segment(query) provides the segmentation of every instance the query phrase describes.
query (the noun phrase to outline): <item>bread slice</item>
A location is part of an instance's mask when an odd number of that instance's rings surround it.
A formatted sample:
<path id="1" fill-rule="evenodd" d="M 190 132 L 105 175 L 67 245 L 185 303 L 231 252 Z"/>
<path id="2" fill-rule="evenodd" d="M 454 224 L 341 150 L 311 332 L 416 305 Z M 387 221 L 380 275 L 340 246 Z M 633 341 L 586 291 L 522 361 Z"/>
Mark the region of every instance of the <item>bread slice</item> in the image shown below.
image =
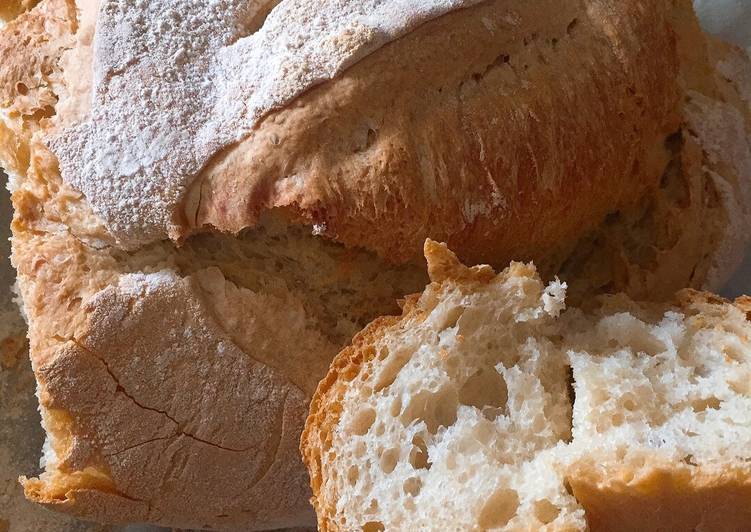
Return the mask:
<path id="1" fill-rule="evenodd" d="M 735 84 L 718 75 L 710 53 L 683 54 L 682 49 L 706 46 L 687 2 L 466 1 L 370 2 L 410 10 L 432 5 L 421 22 L 389 15 L 364 20 L 373 32 L 345 29 L 316 49 L 315 77 L 294 77 L 310 90 L 281 94 L 283 103 L 249 123 L 214 122 L 216 137 L 198 122 L 224 117 L 250 85 L 183 84 L 196 65 L 155 73 L 142 71 L 172 43 L 206 44 L 176 23 L 219 24 L 219 30 L 258 31 L 274 2 L 99 2 L 95 0 L 47 0 L 12 4 L 20 14 L 0 32 L 0 160 L 9 173 L 14 205 L 13 250 L 48 439 L 45 475 L 24 481 L 28 497 L 50 508 L 105 522 L 146 521 L 189 528 L 278 527 L 312 522 L 307 474 L 296 450 L 310 397 L 333 357 L 371 318 L 399 311 L 394 300 L 423 287 L 428 277 L 416 258 L 425 236 L 446 237 L 465 258 L 531 259 L 589 282 L 580 292 L 620 290 L 656 292 L 655 287 L 705 284 L 725 237 L 746 208 L 738 165 L 749 142 L 729 127 L 731 144 L 695 143 L 687 112 L 688 88 L 700 92 L 709 110 L 720 105 L 732 119 L 716 123 L 745 124 Z M 351 13 L 367 3 L 283 0 L 266 26 L 306 43 L 306 15 Z M 158 132 L 185 133 L 205 150 L 138 135 L 187 106 L 206 113 Z M 202 167 L 194 174 L 148 172 L 159 154 Z M 200 106 L 181 92 L 185 87 L 220 91 Z M 78 151 L 91 124 L 115 130 Z M 192 11 L 227 5 L 240 9 L 202 18 Z M 670 269 L 641 250 L 654 249 L 672 258 Z M 138 48 L 156 28 L 168 37 Z M 180 66 L 185 58 L 168 50 L 167 66 Z M 236 34 L 238 49 L 259 38 Z M 262 62 L 270 87 L 281 80 Z M 160 9 L 167 4 L 189 9 L 187 15 Z M 253 75 L 252 62 L 230 72 Z M 582 268 L 596 264 L 592 275 L 574 275 Z M 237 25 L 218 22 L 237 14 Z"/>
<path id="2" fill-rule="evenodd" d="M 402 317 L 376 319 L 338 356 L 315 394 L 300 446 L 310 473 L 320 530 L 743 530 L 751 520 L 751 324 L 748 298 L 732 304 L 713 295 L 688 290 L 680 293 L 672 304 L 638 304 L 621 295 L 594 299 L 584 308 L 565 308 L 566 285 L 556 280 L 545 286 L 531 264 L 515 263 L 497 275 L 487 266 L 465 268 L 444 246 L 428 240 L 425 251 L 432 282 L 421 295 L 407 299 Z"/>

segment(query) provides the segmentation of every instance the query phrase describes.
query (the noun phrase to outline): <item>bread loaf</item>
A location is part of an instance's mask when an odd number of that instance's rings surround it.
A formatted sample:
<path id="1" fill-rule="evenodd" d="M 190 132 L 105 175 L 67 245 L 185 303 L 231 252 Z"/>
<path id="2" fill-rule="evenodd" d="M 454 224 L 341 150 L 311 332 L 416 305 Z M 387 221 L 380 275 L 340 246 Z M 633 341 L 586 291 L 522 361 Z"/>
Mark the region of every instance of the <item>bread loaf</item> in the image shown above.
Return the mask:
<path id="1" fill-rule="evenodd" d="M 270 528 L 312 523 L 308 478 L 296 448 L 310 397 L 332 358 L 370 319 L 399 311 L 395 300 L 422 288 L 428 278 L 419 258 L 422 241 L 429 236 L 448 241 L 467 261 L 537 260 L 548 272 L 582 280 L 578 294 L 624 290 L 649 294 L 721 280 L 734 263 L 733 253 L 748 214 L 748 93 L 741 82 L 746 59 L 734 50 L 706 43 L 687 2 L 461 1 L 231 2 L 44 0 L 34 6 L 16 2 L 18 15 L 0 31 L 0 161 L 9 174 L 14 206 L 13 247 L 44 424 L 49 437 L 44 475 L 23 481 L 28 497 L 53 509 L 104 522 L 142 521 L 189 528 Z"/>
<path id="2" fill-rule="evenodd" d="M 543 285 L 533 266 L 516 262 L 497 276 L 488 266 L 465 268 L 444 246 L 428 241 L 425 248 L 432 282 L 421 295 L 407 299 L 402 317 L 379 318 L 366 328 L 335 360 L 313 399 L 301 446 L 311 479 L 320 530 L 744 530 L 751 519 L 748 501 L 751 494 L 751 388 L 750 304 L 747 298 L 733 303 L 707 293 L 682 291 L 672 304 L 638 304 L 621 295 L 591 300 L 585 309 L 565 308 L 566 285 L 557 280 Z"/>

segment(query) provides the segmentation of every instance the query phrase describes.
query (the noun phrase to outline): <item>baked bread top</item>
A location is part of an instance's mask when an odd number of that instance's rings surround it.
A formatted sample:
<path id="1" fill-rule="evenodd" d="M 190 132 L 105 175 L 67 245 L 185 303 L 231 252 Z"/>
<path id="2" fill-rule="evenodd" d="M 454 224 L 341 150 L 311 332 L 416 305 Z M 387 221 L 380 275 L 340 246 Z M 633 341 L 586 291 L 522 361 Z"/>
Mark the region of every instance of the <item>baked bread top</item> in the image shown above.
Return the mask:
<path id="1" fill-rule="evenodd" d="M 45 475 L 24 482 L 29 497 L 52 508 L 103 521 L 141 520 L 185 527 L 268 528 L 312 522 L 307 477 L 296 450 L 308 399 L 335 353 L 370 319 L 397 311 L 396 299 L 425 286 L 425 268 L 408 260 L 418 252 L 425 234 L 444 235 L 467 257 L 539 259 L 549 271 L 586 272 L 580 294 L 624 289 L 652 294 L 721 277 L 733 261 L 715 261 L 733 223 L 744 228 L 743 161 L 747 161 L 746 112 L 735 76 L 715 74 L 715 48 L 708 48 L 687 3 L 532 2 L 493 1 L 445 12 L 378 48 L 324 82 L 258 118 L 249 132 L 210 157 L 182 189 L 134 188 L 117 210 L 105 206 L 106 195 L 133 185 L 120 174 L 107 181 L 65 170 L 74 150 L 55 146 L 88 146 L 86 130 L 112 94 L 98 90 L 139 71 L 139 63 L 125 63 L 122 74 L 97 82 L 94 65 L 110 61 L 98 51 L 97 21 L 114 9 L 148 9 L 147 3 L 46 0 L 11 21 L 0 34 L 0 109 L 0 159 L 11 175 L 14 202 L 13 249 L 49 444 Z M 715 124 L 735 124 L 720 143 L 714 135 L 705 143 L 700 117 L 717 109 Z M 133 221 L 135 211 L 147 218 L 143 231 L 115 224 L 112 217 Z M 166 151 L 143 141 L 127 153 L 140 157 Z M 741 55 L 718 45 L 726 64 L 745 64 Z M 143 208 L 164 197 L 178 202 L 158 213 Z M 97 162 L 106 151 L 76 160 L 70 168 Z M 157 119 L 134 108 L 133 123 Z M 117 123 L 129 134 L 137 132 L 113 118 L 94 129 Z M 150 78 L 133 83 L 148 93 Z M 158 90 L 151 98 L 175 96 Z M 694 115 L 686 111 L 688 90 Z M 635 94 L 623 89 L 633 80 Z"/>
<path id="2" fill-rule="evenodd" d="M 80 4 L 83 19 L 96 20 L 96 40 L 76 43 L 63 57 L 66 78 L 75 80 L 79 90 L 61 96 L 60 109 L 45 140 L 58 159 L 63 180 L 82 192 L 120 246 L 132 248 L 167 237 L 178 240 L 207 227 L 233 232 L 255 226 L 264 210 L 275 209 L 341 243 L 365 247 L 396 263 L 416 258 L 425 237 L 448 239 L 467 260 L 502 261 L 569 244 L 610 211 L 632 204 L 658 183 L 670 155 L 663 142 L 680 127 L 677 59 L 668 3 L 579 4 L 541 1 L 512 6 L 506 2 L 439 1 L 407 2 L 315 2 L 288 0 L 269 10 L 276 2 L 191 3 L 187 2 L 106 3 L 95 16 L 84 14 L 98 5 L 94 0 Z"/>
<path id="3" fill-rule="evenodd" d="M 566 308 L 566 285 L 556 279 L 545 286 L 532 265 L 516 263 L 497 275 L 489 266 L 465 267 L 443 246 L 429 240 L 424 247 L 432 281 L 421 295 L 408 298 L 402 316 L 376 319 L 338 355 L 314 396 L 300 447 L 309 470 L 320 530 L 698 530 L 740 530 L 746 528 L 751 512 L 747 503 L 751 494 L 751 380 L 751 308 L 747 297 L 732 303 L 709 293 L 682 291 L 672 303 L 636 303 L 622 295 L 590 299 L 586 309 Z"/>

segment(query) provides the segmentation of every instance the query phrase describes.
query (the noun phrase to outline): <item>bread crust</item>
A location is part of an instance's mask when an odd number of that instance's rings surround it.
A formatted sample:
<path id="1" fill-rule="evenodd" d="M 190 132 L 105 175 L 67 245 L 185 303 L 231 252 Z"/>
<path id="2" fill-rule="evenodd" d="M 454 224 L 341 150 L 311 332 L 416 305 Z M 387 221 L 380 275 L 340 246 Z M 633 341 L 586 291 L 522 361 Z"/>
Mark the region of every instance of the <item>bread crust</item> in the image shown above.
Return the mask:
<path id="1" fill-rule="evenodd" d="M 354 379 L 367 362 L 375 357 L 374 343 L 385 334 L 388 329 L 398 324 L 410 314 L 408 304 L 402 317 L 383 317 L 375 320 L 354 337 L 351 344 L 335 357 L 325 378 L 321 380 L 311 401 L 309 413 L 300 441 L 300 450 L 310 477 L 310 483 L 313 494 L 310 501 L 316 512 L 318 521 L 318 530 L 325 532 L 339 529 L 335 520 L 335 507 L 333 503 L 337 497 L 337 493 L 332 493 L 323 500 L 322 489 L 324 473 L 321 466 L 321 456 L 330 452 L 331 435 L 339 420 L 341 413 L 341 401 L 347 388 L 347 383 Z"/>
<path id="2" fill-rule="evenodd" d="M 578 464 L 569 472 L 568 480 L 574 495 L 586 509 L 589 527 L 593 532 L 611 530 L 633 531 L 656 530 L 690 531 L 700 529 L 731 532 L 746 529 L 751 521 L 751 470 L 747 468 L 724 468 L 720 470 L 675 463 L 649 464 L 642 470 L 636 470 L 610 463 L 605 465 Z"/>
<path id="3" fill-rule="evenodd" d="M 22 13 L 31 9 L 38 3 L 38 0 L 7 0 L 0 5 L 0 20 L 9 21 L 17 17 Z"/>
<path id="4" fill-rule="evenodd" d="M 285 208 L 300 222 L 318 226 L 322 234 L 345 244 L 366 247 L 395 262 L 418 258 L 425 237 L 448 242 L 461 258 L 471 263 L 503 264 L 511 260 L 538 259 L 552 248 L 566 248 L 600 222 L 608 212 L 631 205 L 657 184 L 670 158 L 663 141 L 680 127 L 677 58 L 667 2 L 592 2 L 588 4 L 549 2 L 520 3 L 496 0 L 448 14 L 427 24 L 369 56 L 332 81 L 299 97 L 293 104 L 266 117 L 249 137 L 218 156 L 192 186 L 182 209 L 191 228 L 211 227 L 234 232 L 253 225 L 264 208 Z"/>
<path id="5" fill-rule="evenodd" d="M 312 517 L 307 506 L 307 480 L 296 450 L 308 397 L 285 372 L 268 366 L 237 346 L 210 312 L 215 308 L 200 298 L 203 273 L 181 278 L 169 270 L 158 270 L 151 274 L 120 274 L 109 256 L 86 253 L 75 239 L 61 235 L 41 243 L 17 242 L 15 251 L 22 278 L 30 274 L 49 281 L 23 287 L 32 326 L 32 358 L 40 391 L 40 402 L 58 459 L 54 470 L 61 473 L 23 481 L 27 497 L 53 509 L 105 522 L 167 522 L 176 526 L 261 529 L 305 525 Z M 104 485 L 76 484 L 76 472 L 92 469 L 108 480 Z M 82 269 L 98 269 L 100 278 L 89 279 L 93 286 L 80 286 Z M 61 427 L 49 422 L 50 416 L 63 415 L 69 420 Z M 292 328 L 289 332 L 303 343 L 306 332 Z"/>

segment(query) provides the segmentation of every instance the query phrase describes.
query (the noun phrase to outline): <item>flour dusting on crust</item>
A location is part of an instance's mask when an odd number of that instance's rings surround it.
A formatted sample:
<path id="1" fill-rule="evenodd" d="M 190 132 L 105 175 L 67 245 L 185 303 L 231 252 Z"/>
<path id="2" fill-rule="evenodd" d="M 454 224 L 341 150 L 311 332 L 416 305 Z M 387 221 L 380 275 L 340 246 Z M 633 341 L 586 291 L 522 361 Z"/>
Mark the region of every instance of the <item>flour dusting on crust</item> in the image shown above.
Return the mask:
<path id="1" fill-rule="evenodd" d="M 87 120 L 51 134 L 48 143 L 58 157 L 63 178 L 82 191 L 122 245 L 131 248 L 162 238 L 179 236 L 179 223 L 174 212 L 191 180 L 218 150 L 248 135 L 261 116 L 285 104 L 313 86 L 330 79 L 366 55 L 429 20 L 456 9 L 476 4 L 478 0 L 155 0 L 101 0 L 94 44 L 92 108 Z"/>

